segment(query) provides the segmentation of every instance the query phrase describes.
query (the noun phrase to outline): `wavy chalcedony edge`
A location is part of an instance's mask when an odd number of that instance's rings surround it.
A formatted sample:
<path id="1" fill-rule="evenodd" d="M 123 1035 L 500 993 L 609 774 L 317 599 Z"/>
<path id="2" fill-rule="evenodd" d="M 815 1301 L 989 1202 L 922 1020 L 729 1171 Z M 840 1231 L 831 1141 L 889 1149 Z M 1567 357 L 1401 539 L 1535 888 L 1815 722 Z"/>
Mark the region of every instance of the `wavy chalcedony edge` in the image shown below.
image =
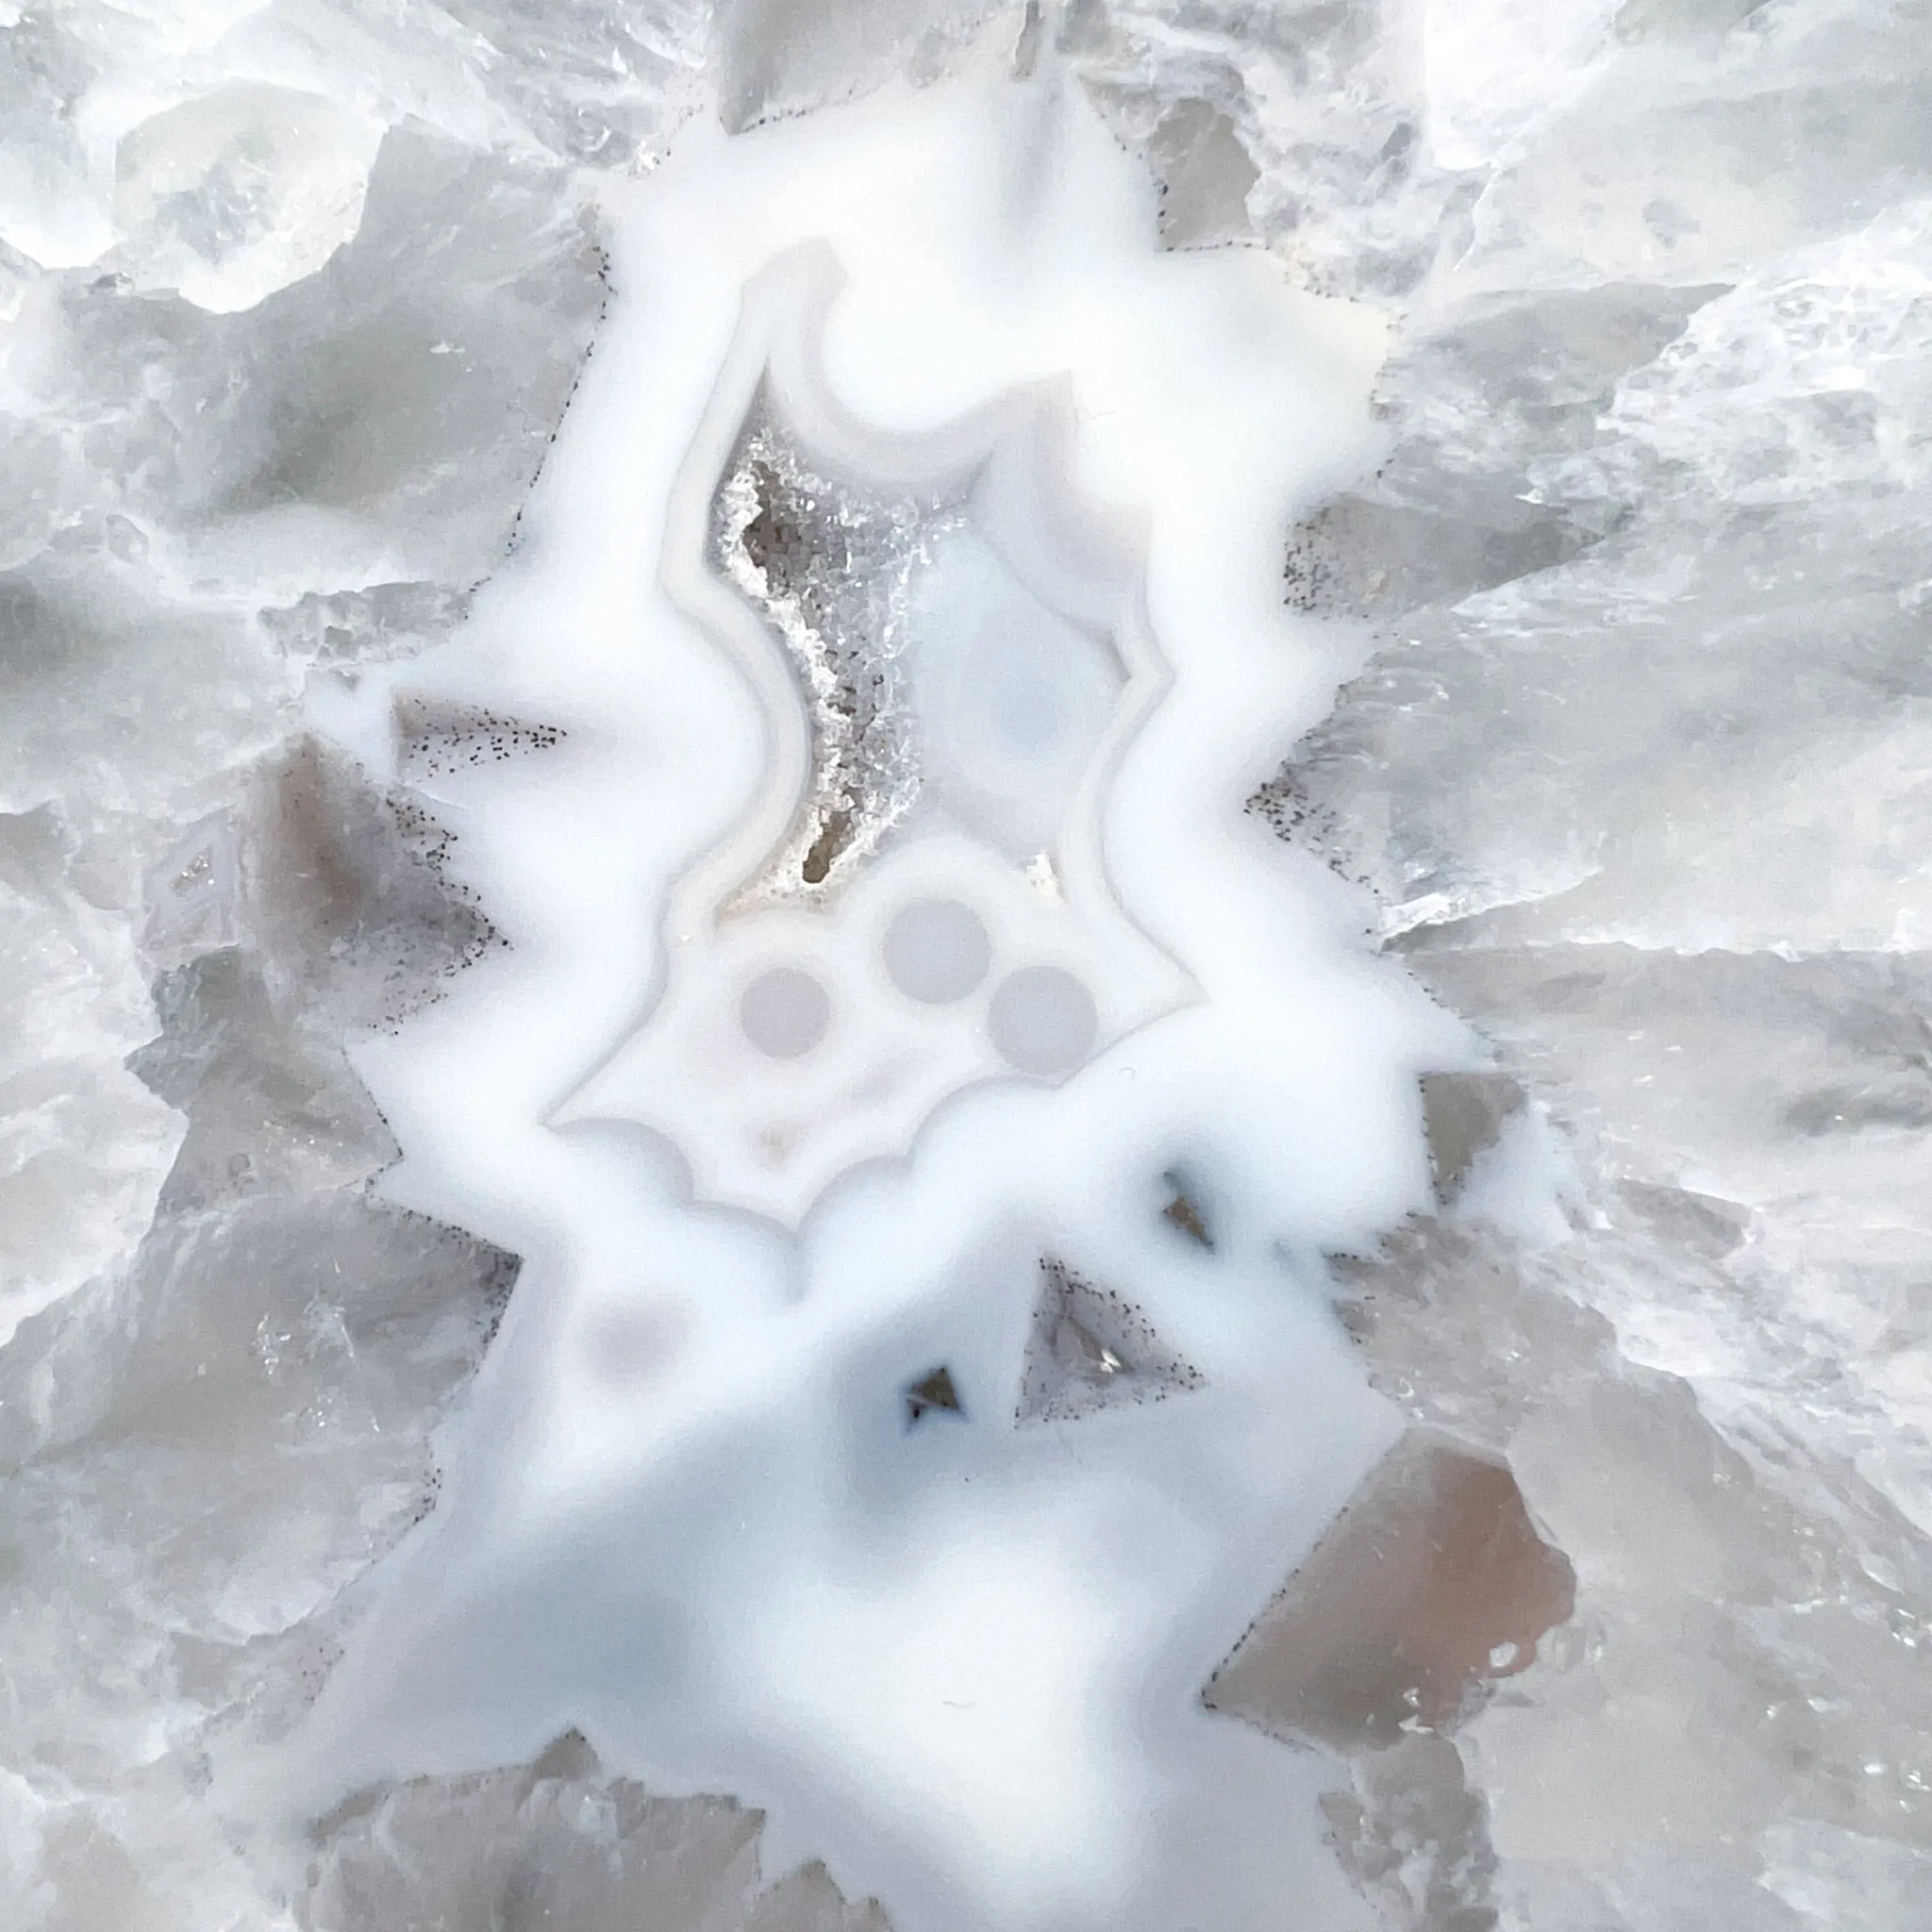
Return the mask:
<path id="1" fill-rule="evenodd" d="M 846 277 L 831 245 L 815 240 L 782 252 L 744 285 L 732 341 L 673 487 L 657 579 L 675 608 L 715 645 L 749 687 L 757 703 L 766 776 L 737 824 L 665 886 L 659 917 L 660 960 L 627 1025 L 545 1118 L 555 1130 L 617 1121 L 641 1126 L 661 1140 L 690 1174 L 691 1198 L 763 1215 L 797 1229 L 850 1173 L 881 1160 L 909 1160 L 927 1123 L 962 1091 L 1016 1075 L 998 1067 L 954 1080 L 931 1095 L 909 1137 L 877 1141 L 809 1191 L 790 1214 L 742 1198 L 704 1174 L 665 1112 L 626 1077 L 627 1064 L 672 1013 L 708 940 L 759 902 L 747 896 L 791 837 L 813 779 L 812 724 L 797 674 L 769 623 L 708 556 L 714 508 L 733 458 L 762 409 L 820 466 L 857 484 L 965 507 L 990 499 L 998 513 L 974 526 L 1016 581 L 1062 620 L 1102 644 L 1123 672 L 1122 691 L 1081 774 L 1052 851 L 1053 884 L 1105 957 L 1135 960 L 1142 976 L 1161 987 L 1126 1024 L 1103 1028 L 1082 1068 L 1141 1028 L 1199 1000 L 1194 976 L 1128 912 L 1107 858 L 1104 817 L 1111 782 L 1133 743 L 1174 685 L 1176 673 L 1156 640 L 1141 586 L 1149 519 L 1141 509 L 1084 502 L 1069 485 L 1076 412 L 1070 375 L 1019 387 L 934 430 L 913 436 L 874 428 L 837 398 L 824 370 L 824 321 Z M 851 878 L 825 889 L 831 903 L 860 886 Z"/>

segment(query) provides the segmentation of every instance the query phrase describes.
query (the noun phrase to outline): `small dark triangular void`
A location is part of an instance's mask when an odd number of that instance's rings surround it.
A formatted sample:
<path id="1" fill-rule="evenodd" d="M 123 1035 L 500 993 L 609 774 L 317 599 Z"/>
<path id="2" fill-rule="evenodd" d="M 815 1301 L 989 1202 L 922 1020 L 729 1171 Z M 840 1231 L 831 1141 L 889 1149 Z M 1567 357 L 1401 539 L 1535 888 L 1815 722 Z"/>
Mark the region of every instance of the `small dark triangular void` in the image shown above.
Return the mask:
<path id="1" fill-rule="evenodd" d="M 963 1415 L 963 1407 L 948 1365 L 941 1364 L 907 1386 L 902 1391 L 907 1425 L 913 1427 L 933 1412 L 949 1412 Z"/>
<path id="2" fill-rule="evenodd" d="M 1203 1386 L 1201 1374 L 1162 1343 L 1143 1315 L 1117 1295 L 1084 1280 L 1057 1259 L 1043 1258 L 1041 1265 L 1041 1290 L 1027 1347 L 1017 1421 L 1023 1424 L 1066 1421 L 1105 1409 L 1148 1403 Z"/>
<path id="3" fill-rule="evenodd" d="M 1162 1177 L 1172 1191 L 1172 1198 L 1161 1210 L 1163 1218 L 1175 1229 L 1207 1250 L 1213 1251 L 1215 1242 L 1200 1205 L 1196 1191 L 1182 1174 L 1171 1170 Z"/>

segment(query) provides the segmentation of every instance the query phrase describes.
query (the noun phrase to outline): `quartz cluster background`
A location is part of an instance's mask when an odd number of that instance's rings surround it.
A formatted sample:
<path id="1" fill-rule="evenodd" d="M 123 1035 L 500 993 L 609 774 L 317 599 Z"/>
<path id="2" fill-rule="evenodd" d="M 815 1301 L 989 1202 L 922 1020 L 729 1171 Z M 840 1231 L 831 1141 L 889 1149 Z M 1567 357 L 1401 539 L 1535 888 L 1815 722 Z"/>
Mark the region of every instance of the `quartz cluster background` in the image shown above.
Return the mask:
<path id="1" fill-rule="evenodd" d="M 1575 1932 L 1910 1927 L 1932 1890 L 1932 1220 L 1924 1187 L 1932 1097 L 1926 527 L 1932 495 L 1932 13 L 1913 0 L 1556 0 L 1063 8 L 1041 24 L 1159 179 L 1171 246 L 1263 245 L 1303 284 L 1394 312 L 1384 466 L 1285 540 L 1284 596 L 1353 630 L 1363 669 L 1254 808 L 1363 887 L 1363 917 L 1444 1002 L 1484 1027 L 1568 1153 L 1574 1225 L 1539 1234 L 1466 1201 L 1337 1274 L 1377 1382 L 1420 1418 L 1507 1457 L 1538 1524 L 1574 1564 L 1576 1614 L 1480 1712 L 1358 1759 L 1337 1850 L 1392 1925 Z M 275 5 L 8 9 L 0 47 L 0 1917 L 32 1932 L 375 1932 L 442 1923 L 875 1927 L 809 1869 L 770 1887 L 755 1861 L 757 1823 L 724 1801 L 654 1798 L 564 1743 L 536 1766 L 394 1790 L 325 1828 L 308 1870 L 270 1879 L 201 1795 L 211 1747 L 299 1707 L 356 1611 L 356 1581 L 435 1500 L 437 1442 L 514 1283 L 515 1258 L 367 1197 L 392 1143 L 340 1052 L 347 1029 L 393 1022 L 495 939 L 443 867 L 460 826 L 430 824 L 305 732 L 305 693 L 444 636 L 502 552 L 595 327 L 602 292 L 589 180 L 658 156 L 682 118 L 714 97 L 739 126 L 948 67 L 985 15 L 976 5 Z M 541 748 L 505 719 L 420 719 L 409 757 L 491 761 Z"/>

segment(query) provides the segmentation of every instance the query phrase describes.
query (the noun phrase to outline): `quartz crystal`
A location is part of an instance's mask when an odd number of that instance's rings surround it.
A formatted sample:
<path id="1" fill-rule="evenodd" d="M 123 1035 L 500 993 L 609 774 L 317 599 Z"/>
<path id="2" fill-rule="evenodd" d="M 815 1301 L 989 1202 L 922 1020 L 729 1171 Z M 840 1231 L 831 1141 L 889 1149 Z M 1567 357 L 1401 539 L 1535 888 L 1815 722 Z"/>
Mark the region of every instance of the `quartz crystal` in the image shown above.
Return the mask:
<path id="1" fill-rule="evenodd" d="M 52 1932 L 1913 1932 L 1932 1924 L 1932 14 L 1923 0 L 810 0 L 46 2 L 0 14 L 0 1926 Z"/>

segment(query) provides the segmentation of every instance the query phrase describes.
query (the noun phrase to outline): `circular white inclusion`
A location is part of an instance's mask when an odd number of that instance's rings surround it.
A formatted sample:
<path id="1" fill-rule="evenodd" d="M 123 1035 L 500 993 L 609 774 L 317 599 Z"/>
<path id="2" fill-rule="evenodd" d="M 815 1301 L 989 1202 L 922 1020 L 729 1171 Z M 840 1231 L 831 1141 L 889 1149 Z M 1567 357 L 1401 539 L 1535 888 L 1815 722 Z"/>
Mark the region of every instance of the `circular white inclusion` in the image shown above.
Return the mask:
<path id="1" fill-rule="evenodd" d="M 830 999 L 822 984 L 809 974 L 792 967 L 777 967 L 761 974 L 748 985 L 740 1002 L 739 1018 L 745 1037 L 759 1053 L 777 1058 L 798 1058 L 813 1049 L 824 1036 L 830 1021 Z"/>
<path id="2" fill-rule="evenodd" d="M 993 994 L 989 1012 L 989 1026 L 993 1044 L 1002 1057 L 1018 1071 L 1041 1077 L 1062 1076 L 1083 1063 L 1091 1050 L 1097 1031 L 1097 1016 L 1091 995 L 1081 981 L 1064 970 L 1047 965 L 1020 969 L 1004 981 Z"/>
<path id="3" fill-rule="evenodd" d="M 887 972 L 899 990 L 910 998 L 928 1004 L 953 1003 L 970 993 L 983 981 L 991 962 L 991 943 L 984 924 L 969 908 L 951 900 L 924 900 L 907 906 L 896 914 L 888 927 L 882 949 Z"/>

